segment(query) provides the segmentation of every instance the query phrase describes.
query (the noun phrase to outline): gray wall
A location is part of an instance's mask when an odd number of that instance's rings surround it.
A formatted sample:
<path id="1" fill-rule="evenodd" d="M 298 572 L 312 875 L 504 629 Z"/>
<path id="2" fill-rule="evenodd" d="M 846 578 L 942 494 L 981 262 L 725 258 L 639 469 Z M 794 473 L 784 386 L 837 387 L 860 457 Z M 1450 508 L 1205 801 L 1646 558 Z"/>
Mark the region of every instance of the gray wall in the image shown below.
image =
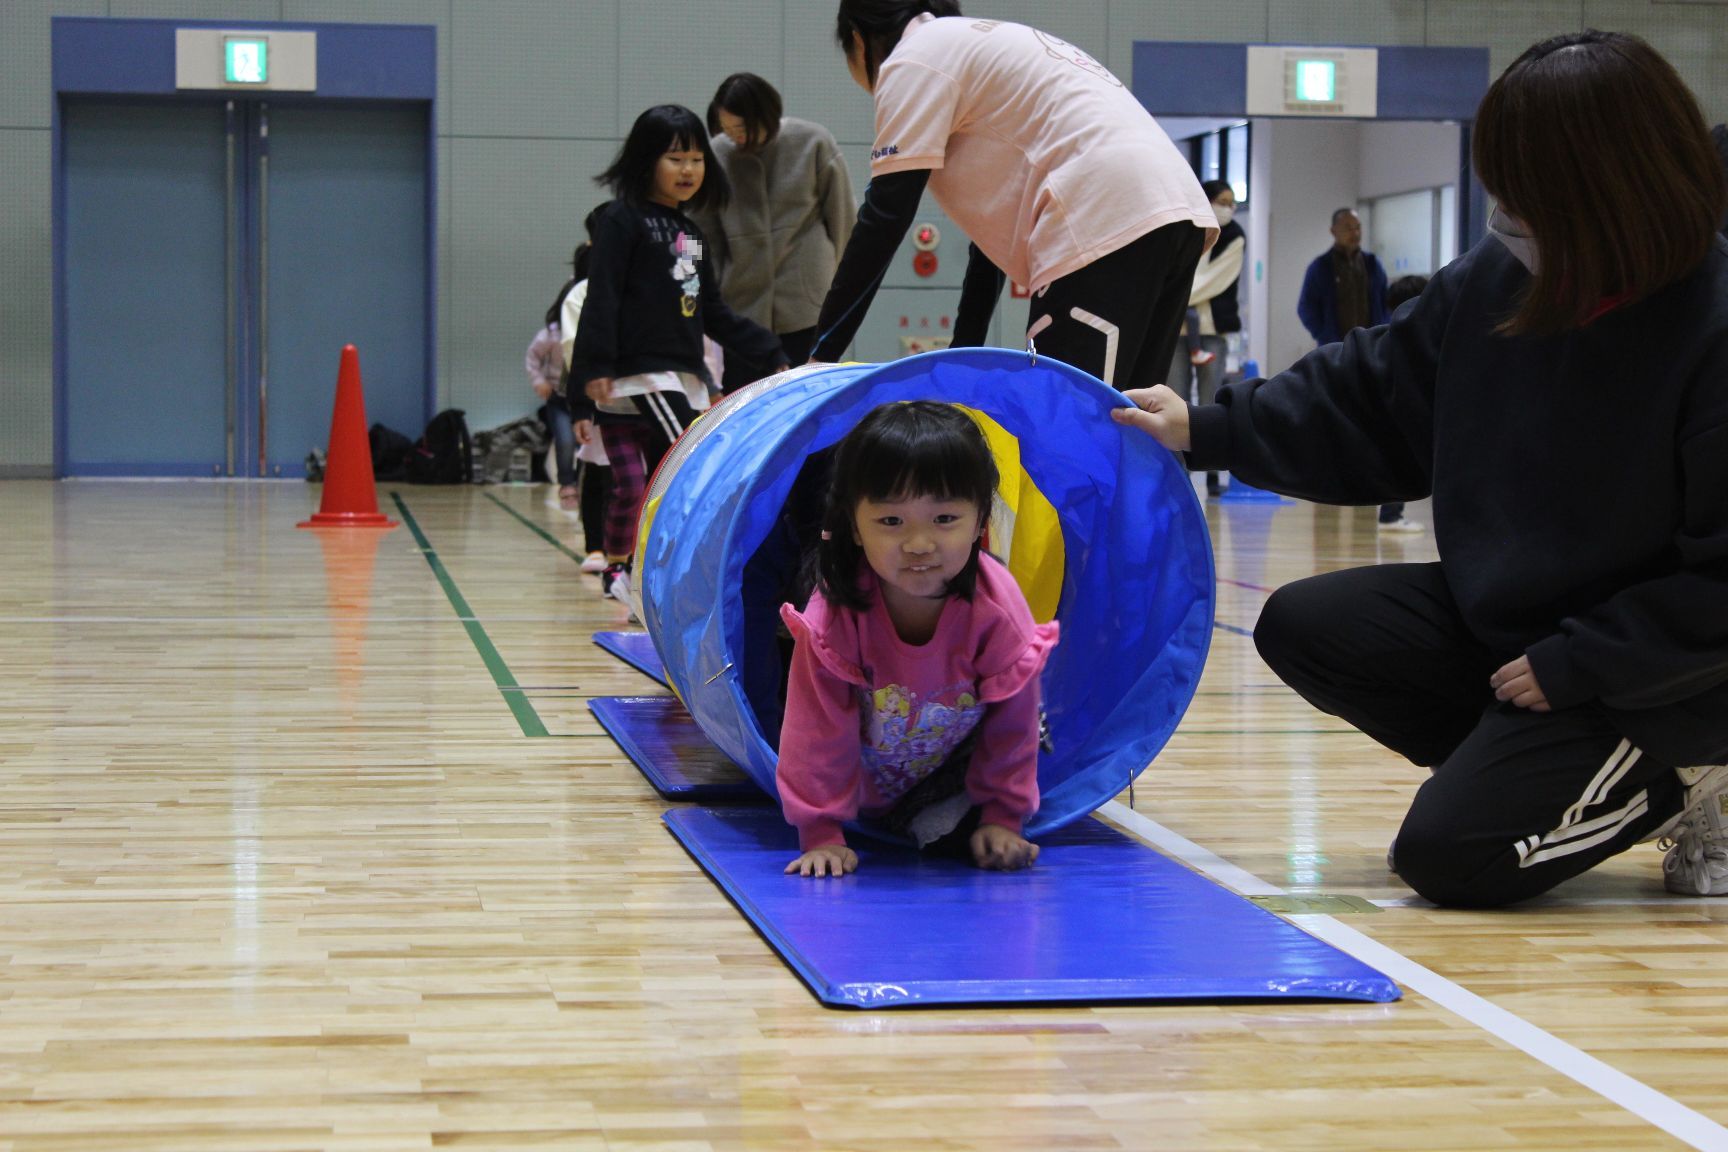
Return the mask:
<path id="1" fill-rule="evenodd" d="M 441 402 L 466 408 L 476 429 L 516 416 L 530 406 L 521 354 L 561 277 L 582 216 L 599 198 L 589 179 L 604 166 L 633 117 L 648 104 L 675 100 L 702 110 L 719 79 L 735 69 L 760 72 L 781 87 L 789 113 L 826 124 L 842 142 L 859 191 L 865 180 L 871 118 L 868 98 L 850 83 L 831 39 L 833 0 L 188 0 L 0 0 L 0 374 L 0 474 L 46 474 L 52 463 L 49 20 L 54 15 L 225 20 L 405 22 L 436 25 L 439 31 L 439 385 Z M 1096 55 L 1126 79 L 1135 39 L 1489 46 L 1497 70 L 1536 37 L 1591 26 L 1634 31 L 1652 40 L 1692 83 L 1713 122 L 1728 113 L 1728 6 L 1658 0 L 1070 0 L 1058 6 L 1032 0 L 967 0 L 969 14 L 1036 23 Z M 909 255 L 898 260 L 858 351 L 871 358 L 894 354 L 899 319 L 949 316 L 964 260 L 964 239 L 945 227 L 941 272 L 929 282 L 911 276 Z M 1024 307 L 1006 310 L 998 332 L 1016 323 Z"/>

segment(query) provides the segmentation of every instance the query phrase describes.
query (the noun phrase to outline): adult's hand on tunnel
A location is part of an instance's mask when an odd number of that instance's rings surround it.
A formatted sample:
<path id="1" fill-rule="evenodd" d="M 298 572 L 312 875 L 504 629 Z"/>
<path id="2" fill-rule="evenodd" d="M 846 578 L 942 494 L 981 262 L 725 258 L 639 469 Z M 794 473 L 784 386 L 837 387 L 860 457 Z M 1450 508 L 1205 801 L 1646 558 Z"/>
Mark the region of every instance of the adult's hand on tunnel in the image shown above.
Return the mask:
<path id="1" fill-rule="evenodd" d="M 1119 424 L 1132 426 L 1150 435 L 1164 447 L 1173 451 L 1186 452 L 1191 446 L 1188 405 L 1176 392 L 1164 385 L 1157 385 L 1151 388 L 1126 391 L 1123 395 L 1136 407 L 1111 409 L 1111 417 Z"/>

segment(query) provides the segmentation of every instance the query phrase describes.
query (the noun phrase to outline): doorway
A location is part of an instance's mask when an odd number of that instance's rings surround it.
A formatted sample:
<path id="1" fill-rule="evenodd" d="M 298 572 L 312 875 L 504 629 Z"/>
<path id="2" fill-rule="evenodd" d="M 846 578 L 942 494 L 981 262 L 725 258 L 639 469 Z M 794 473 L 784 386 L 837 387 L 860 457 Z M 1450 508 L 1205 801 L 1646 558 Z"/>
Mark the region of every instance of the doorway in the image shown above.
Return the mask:
<path id="1" fill-rule="evenodd" d="M 70 476 L 299 477 L 308 452 L 326 443 L 340 349 L 351 342 L 362 350 L 368 418 L 413 435 L 428 419 L 434 400 L 429 321 L 429 104 L 191 98 L 157 100 L 67 99 L 61 113 L 64 203 L 64 448 L 59 473 Z"/>

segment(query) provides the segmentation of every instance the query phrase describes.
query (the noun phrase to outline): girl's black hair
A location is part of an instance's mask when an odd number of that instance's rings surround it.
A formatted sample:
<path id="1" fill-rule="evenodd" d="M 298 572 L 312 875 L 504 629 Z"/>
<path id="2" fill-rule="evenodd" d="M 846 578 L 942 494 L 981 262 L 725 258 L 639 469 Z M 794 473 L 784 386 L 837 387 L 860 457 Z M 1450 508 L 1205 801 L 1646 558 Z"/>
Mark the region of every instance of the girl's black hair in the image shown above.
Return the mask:
<path id="1" fill-rule="evenodd" d="M 778 135 L 783 115 L 783 104 L 780 94 L 766 79 L 751 73 L 733 73 L 721 82 L 707 110 L 707 126 L 711 137 L 722 133 L 718 114 L 723 110 L 737 116 L 744 122 L 748 150 L 764 147 Z"/>
<path id="2" fill-rule="evenodd" d="M 872 410 L 837 446 L 822 523 L 825 535 L 816 548 L 816 586 L 832 603 L 862 611 L 870 607 L 869 595 L 859 586 L 860 566 L 865 563 L 863 549 L 854 538 L 856 509 L 863 500 L 884 501 L 922 496 L 969 501 L 979 509 L 980 529 L 988 519 L 999 477 L 993 456 L 977 424 L 956 406 L 928 401 L 888 403 Z M 969 561 L 949 584 L 948 593 L 970 599 L 975 589 L 981 543 L 975 540 Z"/>
<path id="3" fill-rule="evenodd" d="M 1220 180 L 1209 180 L 1202 183 L 1202 188 L 1209 202 L 1215 202 L 1218 195 L 1223 191 L 1234 189 L 1228 181 Z"/>
<path id="4" fill-rule="evenodd" d="M 702 121 L 689 109 L 679 105 L 657 105 L 639 115 L 610 167 L 596 178 L 596 183 L 609 188 L 615 196 L 641 208 L 649 203 L 656 168 L 662 156 L 669 151 L 699 150 L 704 156 L 704 179 L 695 196 L 681 208 L 721 210 L 729 199 L 730 188 L 724 172 L 716 161 Z"/>
<path id="5" fill-rule="evenodd" d="M 563 303 L 571 290 L 579 283 L 587 278 L 592 245 L 586 241 L 577 245 L 572 255 L 572 274 L 559 290 L 546 314 L 545 324 L 549 326 L 560 321 Z"/>
<path id="6" fill-rule="evenodd" d="M 958 16 L 962 14 L 958 0 L 840 0 L 837 21 L 837 39 L 844 54 L 851 52 L 853 32 L 859 33 L 864 47 L 864 67 L 873 86 L 882 62 L 897 44 L 908 23 L 921 14 L 927 13 L 939 17 Z"/>

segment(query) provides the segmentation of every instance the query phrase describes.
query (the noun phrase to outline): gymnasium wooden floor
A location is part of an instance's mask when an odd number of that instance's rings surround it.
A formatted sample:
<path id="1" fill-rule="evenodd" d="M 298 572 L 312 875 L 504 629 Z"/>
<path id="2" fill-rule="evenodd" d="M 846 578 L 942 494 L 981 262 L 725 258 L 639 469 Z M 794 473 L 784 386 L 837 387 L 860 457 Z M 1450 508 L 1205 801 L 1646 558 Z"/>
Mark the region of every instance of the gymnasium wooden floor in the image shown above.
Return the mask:
<path id="1" fill-rule="evenodd" d="M 624 619 L 569 554 L 573 525 L 537 488 L 400 490 L 409 525 L 375 535 L 296 531 L 317 490 L 285 484 L 9 482 L 0 491 L 0 1150 L 611 1149 L 615 1150 L 1568 1149 L 1728 1148 L 1728 904 L 1666 898 L 1655 847 L 1636 850 L 1532 907 L 1484 915 L 1425 907 L 1383 871 L 1383 854 L 1420 773 L 1308 707 L 1272 680 L 1245 637 L 1268 588 L 1319 569 L 1433 555 L 1430 538 L 1379 539 L 1369 510 L 1211 508 L 1219 575 L 1219 627 L 1201 693 L 1166 751 L 1107 817 L 1239 891 L 1364 897 L 1369 910 L 1296 919 L 1400 980 L 1407 996 L 1395 1005 L 1168 1006 L 855 1013 L 822 1009 L 660 826 L 664 805 L 587 715 L 585 697 L 657 690 L 587 639 Z"/>

